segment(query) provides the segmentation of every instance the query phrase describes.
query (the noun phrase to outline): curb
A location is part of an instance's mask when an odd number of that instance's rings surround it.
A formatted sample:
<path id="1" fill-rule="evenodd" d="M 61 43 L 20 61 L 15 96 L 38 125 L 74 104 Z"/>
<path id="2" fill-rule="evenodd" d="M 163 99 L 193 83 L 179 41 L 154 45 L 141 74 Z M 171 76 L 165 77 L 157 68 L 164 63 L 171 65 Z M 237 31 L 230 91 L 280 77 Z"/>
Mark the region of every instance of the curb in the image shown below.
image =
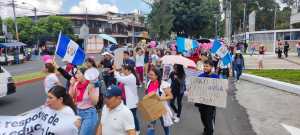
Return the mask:
<path id="1" fill-rule="evenodd" d="M 284 82 L 275 80 L 268 78 L 258 76 L 250 74 L 244 73 L 243 73 L 241 77 L 241 79 L 245 80 L 259 84 L 273 88 L 289 92 L 290 93 L 292 93 L 300 95 L 300 85 L 297 85 Z"/>
<path id="2" fill-rule="evenodd" d="M 29 80 L 22 81 L 16 82 L 16 87 L 19 87 L 23 85 L 28 84 L 39 81 L 44 79 L 46 77 L 38 77 L 40 78 L 36 78 Z"/>
<path id="3" fill-rule="evenodd" d="M 300 65 L 300 62 L 294 61 L 296 60 L 292 60 L 288 58 L 284 60 L 286 60 L 287 61 L 295 64 Z"/>

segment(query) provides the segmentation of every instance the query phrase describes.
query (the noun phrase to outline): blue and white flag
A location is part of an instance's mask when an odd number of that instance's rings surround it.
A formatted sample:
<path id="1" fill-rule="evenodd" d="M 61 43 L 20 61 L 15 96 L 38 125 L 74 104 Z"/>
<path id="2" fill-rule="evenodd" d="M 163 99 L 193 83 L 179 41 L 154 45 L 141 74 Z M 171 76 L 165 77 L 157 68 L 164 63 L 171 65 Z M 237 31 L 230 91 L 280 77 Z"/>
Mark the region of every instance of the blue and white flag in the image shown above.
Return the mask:
<path id="1" fill-rule="evenodd" d="M 187 38 L 177 37 L 176 41 L 177 47 L 177 51 L 180 52 L 185 52 L 198 47 L 198 42 L 195 40 L 189 39 Z"/>
<path id="2" fill-rule="evenodd" d="M 56 49 L 56 54 L 62 58 L 63 58 L 63 61 L 66 61 L 75 65 L 79 65 L 83 64 L 85 59 L 85 55 L 84 50 L 80 48 L 78 44 L 69 38 L 69 37 L 62 34 L 60 34 L 57 44 Z"/>
<path id="3" fill-rule="evenodd" d="M 213 43 L 213 45 L 211 49 L 212 54 L 216 54 L 221 57 L 222 60 L 224 65 L 227 65 L 231 63 L 232 62 L 232 58 L 226 46 L 222 45 L 220 41 L 216 39 L 215 39 Z"/>

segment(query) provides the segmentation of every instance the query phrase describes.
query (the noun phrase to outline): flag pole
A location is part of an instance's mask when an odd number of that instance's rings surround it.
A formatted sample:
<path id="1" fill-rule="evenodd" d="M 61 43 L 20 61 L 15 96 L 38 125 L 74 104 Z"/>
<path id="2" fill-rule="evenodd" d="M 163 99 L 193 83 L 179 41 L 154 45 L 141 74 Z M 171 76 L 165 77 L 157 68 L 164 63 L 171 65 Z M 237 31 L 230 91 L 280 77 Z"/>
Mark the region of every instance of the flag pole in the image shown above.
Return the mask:
<path id="1" fill-rule="evenodd" d="M 53 59 L 53 61 L 55 61 L 56 55 L 58 48 L 59 42 L 61 37 L 62 31 L 60 31 L 59 36 L 57 42 L 55 51 Z"/>

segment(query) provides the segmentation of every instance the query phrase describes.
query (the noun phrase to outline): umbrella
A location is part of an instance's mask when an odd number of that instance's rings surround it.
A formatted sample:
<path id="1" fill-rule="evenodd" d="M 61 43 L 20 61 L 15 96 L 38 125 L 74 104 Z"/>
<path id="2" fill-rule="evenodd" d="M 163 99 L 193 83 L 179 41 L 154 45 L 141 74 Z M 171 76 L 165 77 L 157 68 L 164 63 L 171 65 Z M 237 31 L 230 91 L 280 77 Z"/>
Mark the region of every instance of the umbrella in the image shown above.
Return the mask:
<path id="1" fill-rule="evenodd" d="M 182 65 L 186 67 L 196 67 L 196 66 L 195 62 L 191 60 L 180 55 L 167 55 L 163 57 L 159 60 L 162 61 L 162 64 L 172 64 L 170 65 L 178 64 Z"/>
<path id="2" fill-rule="evenodd" d="M 110 42 L 115 43 L 113 44 L 118 44 L 116 40 L 116 39 L 109 35 L 105 34 L 99 34 L 98 36 L 103 39 L 108 40 Z"/>

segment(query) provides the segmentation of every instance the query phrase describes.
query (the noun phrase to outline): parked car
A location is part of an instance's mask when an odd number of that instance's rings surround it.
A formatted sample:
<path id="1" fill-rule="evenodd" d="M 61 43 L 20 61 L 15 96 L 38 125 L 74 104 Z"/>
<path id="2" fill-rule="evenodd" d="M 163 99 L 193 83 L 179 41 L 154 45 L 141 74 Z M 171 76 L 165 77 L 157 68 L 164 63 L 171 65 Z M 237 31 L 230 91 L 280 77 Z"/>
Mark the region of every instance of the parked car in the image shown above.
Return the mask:
<path id="1" fill-rule="evenodd" d="M 11 75 L 7 70 L 0 66 L 0 98 L 12 94 L 16 92 L 16 86 L 14 81 Z"/>

